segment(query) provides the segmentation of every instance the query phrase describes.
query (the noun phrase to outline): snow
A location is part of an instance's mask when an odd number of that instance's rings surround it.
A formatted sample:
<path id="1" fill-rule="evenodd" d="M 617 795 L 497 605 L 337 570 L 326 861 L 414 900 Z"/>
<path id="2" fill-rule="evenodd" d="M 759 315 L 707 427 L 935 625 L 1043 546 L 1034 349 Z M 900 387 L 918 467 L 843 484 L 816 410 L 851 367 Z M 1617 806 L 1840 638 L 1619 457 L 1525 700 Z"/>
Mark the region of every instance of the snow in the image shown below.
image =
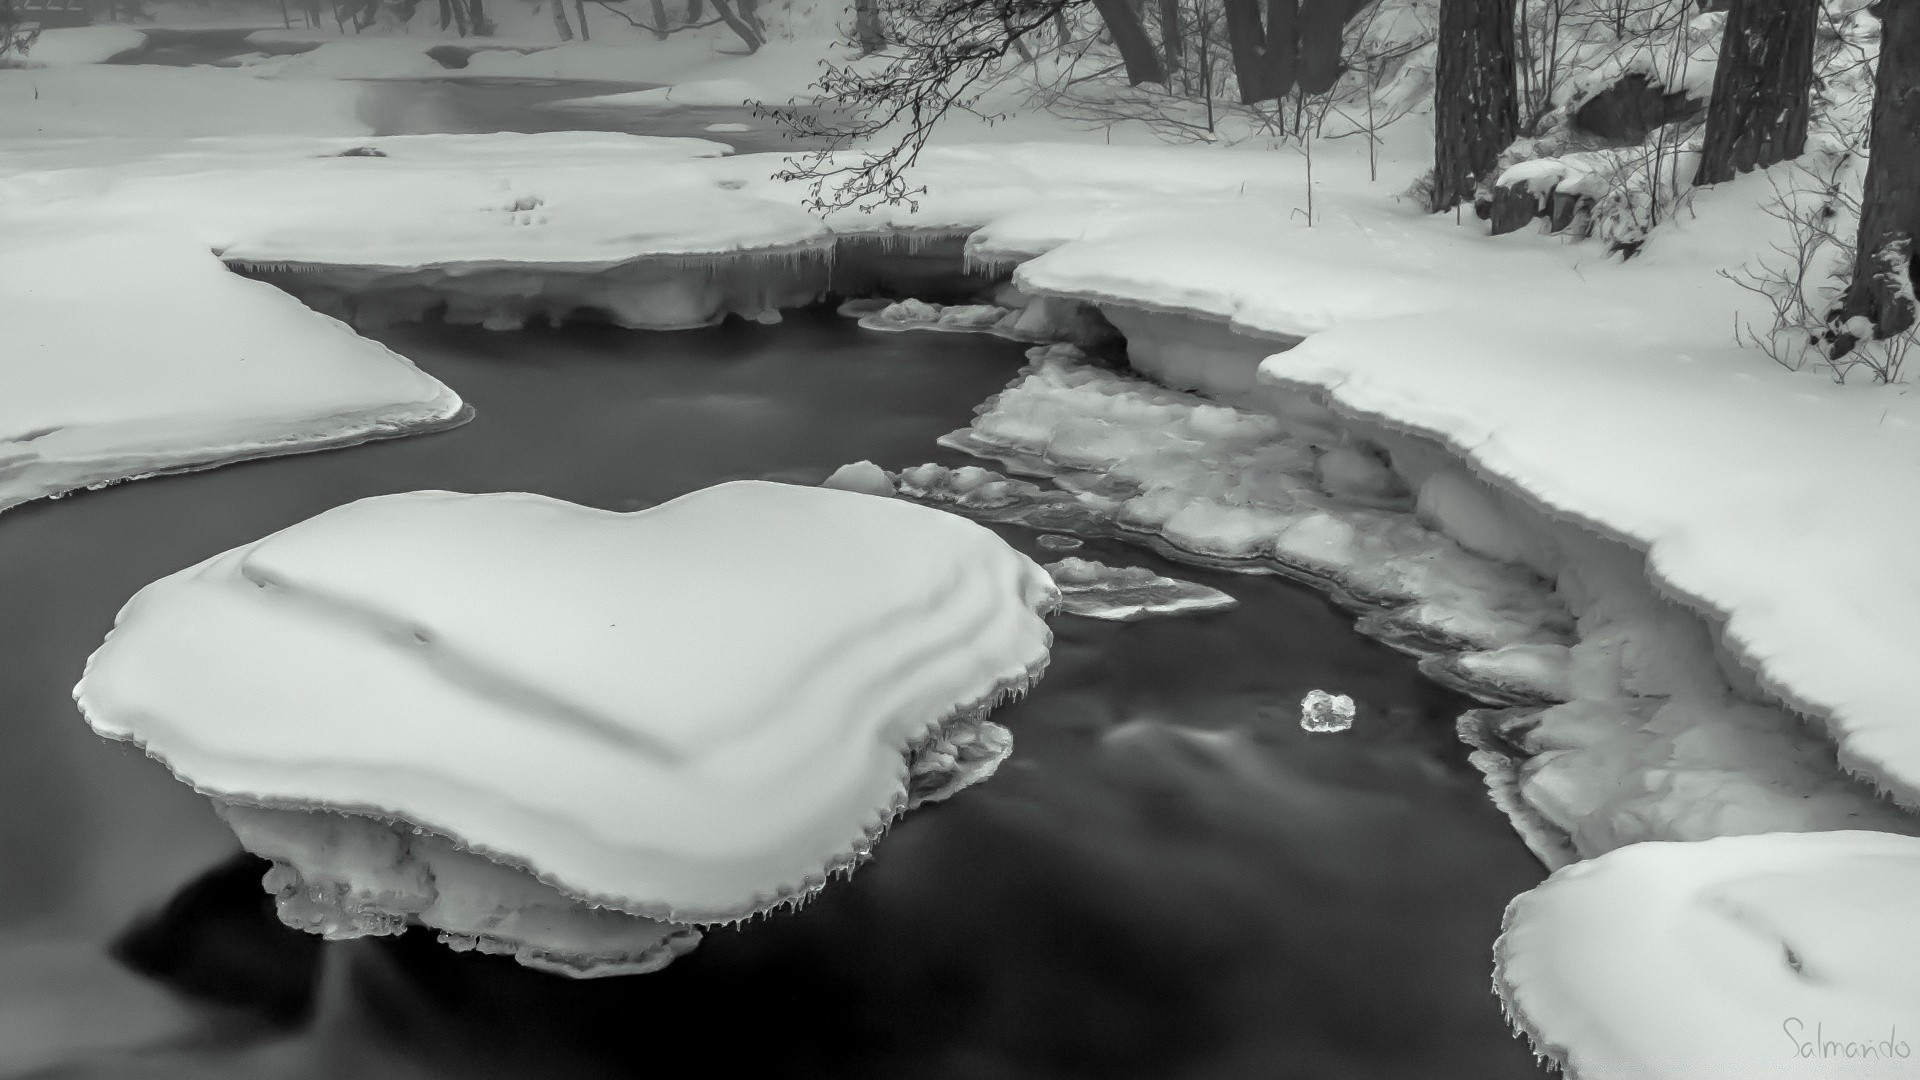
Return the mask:
<path id="1" fill-rule="evenodd" d="M 0 509 L 38 498 L 161 472 L 208 467 L 246 458 L 313 450 L 448 426 L 465 418 L 458 396 L 395 354 L 272 288 L 230 275 L 216 259 L 163 235 L 120 233 L 13 239 L 0 246 L 0 317 L 7 329 L 0 367 L 7 391 L 0 399 Z"/>
<path id="2" fill-rule="evenodd" d="M 138 743 L 196 788 L 232 805 L 347 811 L 418 826 L 536 877 L 572 899 L 665 922 L 725 922 L 803 899 L 833 871 L 854 864 L 908 799 L 909 754 L 917 745 L 975 775 L 1005 747 L 994 735 L 952 731 L 1039 677 L 1051 638 L 1041 614 L 1059 599 L 1047 575 L 984 527 L 903 501 L 829 489 L 740 480 L 625 515 L 526 494 L 409 493 L 354 502 L 150 584 L 128 603 L 75 693 L 96 732 Z M 937 794 L 947 777 L 914 781 Z"/>
<path id="3" fill-rule="evenodd" d="M 1920 931 L 1912 917 L 1913 896 L 1920 893 L 1920 840 L 1876 831 L 1733 836 L 1687 844 L 1641 843 L 1562 870 L 1510 904 L 1496 951 L 1495 983 L 1515 1024 L 1571 1080 L 1751 1080 L 1756 1077 L 1839 1076 L 1895 1080 L 1915 1075 L 1915 1017 L 1920 1014 Z"/>
<path id="4" fill-rule="evenodd" d="M 249 66 L 249 73 L 264 77 L 294 79 L 391 79 L 430 78 L 445 75 L 448 70 L 424 52 L 431 43 L 389 38 L 376 38 L 362 41 L 333 41 L 276 62 L 271 61 Z"/>
<path id="5" fill-rule="evenodd" d="M 603 108 L 628 108 L 653 109 L 693 107 L 737 106 L 757 104 L 764 95 L 755 84 L 741 79 L 717 79 L 713 80 L 695 80 L 638 91 L 565 99 L 548 103 L 545 107 L 554 109 Z M 732 130 L 751 130 L 740 126 Z"/>
<path id="6" fill-rule="evenodd" d="M 40 32 L 23 58 L 25 64 L 32 67 L 59 67 L 100 64 L 117 56 L 143 48 L 148 35 L 130 27 L 116 26 L 88 26 L 45 29 Z"/>
<path id="7" fill-rule="evenodd" d="M 1235 607 L 1238 602 L 1227 593 L 1205 586 L 1162 576 L 1142 567 L 1114 567 L 1097 561 L 1070 557 L 1043 566 L 1062 592 L 1061 610 L 1067 614 L 1116 621 L 1134 621 L 1155 616 L 1203 612 Z"/>
<path id="8" fill-rule="evenodd" d="M 886 497 L 892 497 L 896 492 L 895 485 L 884 470 L 868 459 L 842 466 L 822 482 L 822 486 Z"/>

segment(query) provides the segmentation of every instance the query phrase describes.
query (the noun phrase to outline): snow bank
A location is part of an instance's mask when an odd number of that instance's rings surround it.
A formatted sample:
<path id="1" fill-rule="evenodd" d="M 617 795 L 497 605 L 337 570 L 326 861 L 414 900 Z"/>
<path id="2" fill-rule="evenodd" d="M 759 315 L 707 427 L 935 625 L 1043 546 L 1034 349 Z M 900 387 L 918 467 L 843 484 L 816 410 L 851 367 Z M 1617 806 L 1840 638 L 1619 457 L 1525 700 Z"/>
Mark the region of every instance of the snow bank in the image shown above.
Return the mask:
<path id="1" fill-rule="evenodd" d="M 447 69 L 425 53 L 428 42 L 388 38 L 371 38 L 357 41 L 332 41 L 280 61 L 250 65 L 247 72 L 264 77 L 298 79 L 411 79 L 436 77 L 446 74 Z"/>
<path id="2" fill-rule="evenodd" d="M 1496 952 L 1495 984 L 1515 1025 L 1571 1080 L 1750 1080 L 1761 1077 L 1908 1078 L 1920 1068 L 1920 926 L 1913 918 L 1913 898 L 1920 893 L 1920 840 L 1872 831 L 1730 837 L 1689 844 L 1641 843 L 1562 870 L 1509 905 Z"/>
<path id="3" fill-rule="evenodd" d="M 574 905 L 535 929 L 493 926 L 497 949 L 560 956 L 563 966 L 592 967 L 567 944 L 597 933 L 625 943 L 666 931 L 583 911 L 585 904 L 667 924 L 729 921 L 803 898 L 862 857 L 895 813 L 987 774 L 1010 746 L 1004 731 L 979 719 L 996 702 L 1029 686 L 1045 665 L 1050 636 L 1041 616 L 1059 597 L 1045 573 L 986 529 L 955 516 L 856 492 L 745 481 L 707 488 L 639 513 L 612 513 L 527 494 L 409 493 L 354 502 L 156 582 L 134 596 L 90 664 L 75 696 L 96 732 L 137 742 L 198 789 L 231 806 L 360 814 L 351 835 L 316 842 L 310 824 L 269 823 L 262 849 L 291 865 L 279 884 L 293 921 L 342 933 L 386 932 L 413 918 L 466 938 L 496 910 L 563 909 L 529 879 L 505 901 L 484 881 L 452 898 L 466 913 L 445 918 L 421 889 L 390 890 L 377 881 L 447 864 L 455 847 L 531 873 Z M 336 866 L 343 845 L 374 849 L 354 877 Z M 317 912 L 299 910 L 315 881 L 340 900 Z M 258 817 L 235 820 L 243 841 L 259 843 Z M 418 827 L 447 841 L 419 840 L 379 822 Z M 611 959 L 645 963 L 623 944 Z"/>
<path id="4" fill-rule="evenodd" d="M 60 67 L 99 64 L 121 55 L 141 49 L 146 45 L 147 35 L 130 27 L 114 26 L 89 26 L 42 30 L 22 59 L 29 67 Z"/>
<path id="5" fill-rule="evenodd" d="M 168 471 L 203 468 L 252 457 L 306 451 L 433 429 L 461 421 L 464 407 L 458 396 L 404 359 L 268 286 L 233 276 L 213 257 L 169 238 L 118 233 L 0 245 L 0 324 L 6 327 L 0 367 L 0 509 L 45 496 Z"/>
<path id="6" fill-rule="evenodd" d="M 646 109 L 738 106 L 756 104 L 763 98 L 763 92 L 754 84 L 742 79 L 721 79 L 717 80 L 696 80 L 638 91 L 567 99 L 546 103 L 543 107 L 552 109 L 607 108 L 635 108 Z"/>
<path id="7" fill-rule="evenodd" d="M 104 153 L 149 158 L 179 148 L 175 145 L 155 146 L 150 140 L 168 137 L 299 134 L 329 136 L 365 134 L 371 129 L 356 113 L 361 87 L 345 82 L 274 82 L 220 69 L 105 65 L 31 69 L 0 69 L 0 138 L 19 139 L 115 136 L 127 141 L 110 146 L 95 144 L 58 146 L 59 158 L 46 164 L 47 169 L 93 165 Z M 0 177 L 33 165 L 15 144 L 0 159 Z"/>

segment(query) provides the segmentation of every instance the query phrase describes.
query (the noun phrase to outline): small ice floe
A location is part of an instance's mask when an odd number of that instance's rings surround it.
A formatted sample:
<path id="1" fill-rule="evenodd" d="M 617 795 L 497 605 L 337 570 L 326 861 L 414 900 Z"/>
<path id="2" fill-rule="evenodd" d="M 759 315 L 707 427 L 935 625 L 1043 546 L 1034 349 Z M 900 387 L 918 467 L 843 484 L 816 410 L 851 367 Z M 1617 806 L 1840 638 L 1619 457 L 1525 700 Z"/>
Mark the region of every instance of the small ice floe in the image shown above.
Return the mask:
<path id="1" fill-rule="evenodd" d="M 822 482 L 821 486 L 885 497 L 893 497 L 897 492 L 893 481 L 884 470 L 868 459 L 842 466 Z"/>
<path id="2" fill-rule="evenodd" d="M 892 331 L 921 330 L 976 333 L 992 331 L 1017 317 L 1017 312 L 993 304 L 941 305 L 913 299 L 906 299 L 860 315 L 858 324 L 867 329 Z"/>
<path id="3" fill-rule="evenodd" d="M 1040 567 L 976 522 L 909 502 L 797 484 L 744 481 L 710 487 L 633 514 L 605 511 L 529 494 L 404 493 L 353 502 L 152 583 L 129 601 L 74 694 L 96 733 L 136 743 L 210 798 L 246 848 L 275 863 L 264 882 L 286 923 L 333 939 L 395 933 L 422 924 L 453 948 L 506 954 L 526 965 L 578 977 L 651 972 L 696 945 L 703 928 L 801 902 L 864 859 L 898 813 L 988 777 L 1011 749 L 1011 733 L 984 718 L 994 705 L 1029 688 L 1045 667 L 1058 589 Z"/>
<path id="4" fill-rule="evenodd" d="M 1036 542 L 1039 547 L 1051 551 L 1067 551 L 1076 550 L 1084 545 L 1084 541 L 1077 537 L 1050 533 L 1040 535 Z"/>
<path id="5" fill-rule="evenodd" d="M 744 133 L 754 130 L 752 126 L 748 124 L 735 122 L 722 122 L 705 125 L 703 130 L 714 133 Z"/>
<path id="6" fill-rule="evenodd" d="M 1301 727 L 1308 732 L 1325 733 L 1344 731 L 1352 727 L 1355 714 L 1355 706 L 1352 698 L 1315 689 L 1304 695 L 1301 704 Z"/>
<path id="7" fill-rule="evenodd" d="M 1163 577 L 1143 567 L 1112 567 L 1096 561 L 1070 557 L 1044 566 L 1061 591 L 1064 613 L 1117 621 L 1133 621 L 1153 616 L 1219 610 L 1236 606 L 1238 601 L 1224 592 L 1195 583 Z"/>

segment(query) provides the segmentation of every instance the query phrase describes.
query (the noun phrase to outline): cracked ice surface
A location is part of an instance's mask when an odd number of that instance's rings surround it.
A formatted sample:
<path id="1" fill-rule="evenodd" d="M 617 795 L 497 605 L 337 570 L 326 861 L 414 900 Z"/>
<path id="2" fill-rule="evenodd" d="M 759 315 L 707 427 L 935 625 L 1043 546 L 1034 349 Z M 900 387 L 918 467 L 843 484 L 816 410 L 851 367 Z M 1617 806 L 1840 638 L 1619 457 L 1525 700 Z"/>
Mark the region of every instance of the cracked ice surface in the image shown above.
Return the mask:
<path id="1" fill-rule="evenodd" d="M 697 491 L 651 509 L 622 515 L 526 494 L 411 493 L 356 501 L 148 585 L 127 604 L 75 693 L 96 732 L 135 742 L 222 804 L 244 841 L 285 865 L 271 883 L 290 922 L 336 933 L 389 933 L 410 919 L 438 927 L 454 941 L 565 969 L 641 969 L 686 943 L 681 924 L 729 921 L 804 897 L 865 855 L 895 813 L 989 775 L 1010 746 L 1009 735 L 980 714 L 1039 677 L 1051 639 L 1042 616 L 1059 598 L 1045 572 L 977 523 L 907 502 L 836 490 L 743 480 Z"/>
<path id="2" fill-rule="evenodd" d="M 1854 1077 L 1889 1080 L 1913 1077 L 1920 1054 L 1920 926 L 1913 917 L 1914 896 L 1920 895 L 1920 839 L 1865 830 L 1724 837 L 1695 843 L 1642 843 L 1567 867 L 1510 904 L 1496 948 L 1495 984 L 1512 1021 L 1571 1080 L 1751 1080 L 1762 1077 Z"/>
<path id="3" fill-rule="evenodd" d="M 1235 606 L 1238 602 L 1225 592 L 1191 582 L 1164 577 L 1142 567 L 1113 567 L 1097 561 L 1070 557 L 1043 566 L 1061 589 L 1061 610 L 1068 614 L 1117 621 L 1132 621 L 1154 616 L 1219 610 Z"/>
<path id="4" fill-rule="evenodd" d="M 1362 628 L 1423 651 L 1531 642 L 1564 643 L 1569 628 L 1566 613 L 1544 582 L 1525 569 L 1479 557 L 1418 523 L 1411 513 L 1350 505 L 1325 493 L 1320 477 L 1317 447 L 1291 437 L 1273 416 L 1158 387 L 1134 376 L 1090 364 L 1071 346 L 1031 349 L 1031 362 L 1010 386 L 981 407 L 972 426 L 943 440 L 949 446 L 1002 462 L 1013 470 L 1051 479 L 1068 494 L 1047 499 L 1063 519 L 1079 514 L 1122 534 L 1155 536 L 1176 554 L 1240 569 L 1278 569 L 1331 586 L 1368 614 Z M 1038 486 L 1022 481 L 984 481 L 967 488 L 963 469 L 946 486 L 961 508 L 987 509 L 994 500 L 1038 497 Z M 1067 533 L 1083 530 L 1028 515 L 1029 523 Z"/>
<path id="5" fill-rule="evenodd" d="M 214 257 L 160 235 L 83 234 L 52 239 L 12 237 L 0 250 L 0 386 L 0 509 L 40 497 L 171 471 L 209 467 L 247 458 L 312 450 L 445 427 L 463 420 L 466 409 L 457 395 L 398 355 L 266 285 L 232 276 Z"/>

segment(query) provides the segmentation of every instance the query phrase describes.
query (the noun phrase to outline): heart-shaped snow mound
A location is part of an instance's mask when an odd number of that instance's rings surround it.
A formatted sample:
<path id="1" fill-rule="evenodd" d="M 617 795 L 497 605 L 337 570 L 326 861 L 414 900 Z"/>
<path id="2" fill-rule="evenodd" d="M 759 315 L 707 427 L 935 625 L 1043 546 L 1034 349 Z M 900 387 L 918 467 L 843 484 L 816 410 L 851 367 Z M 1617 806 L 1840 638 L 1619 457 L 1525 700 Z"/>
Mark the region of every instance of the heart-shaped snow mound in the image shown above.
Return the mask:
<path id="1" fill-rule="evenodd" d="M 639 513 L 612 513 L 527 494 L 410 493 L 356 501 L 148 585 L 127 604 L 75 693 L 98 733 L 139 743 L 198 789 L 233 804 L 347 810 L 428 828 L 590 902 L 672 922 L 726 922 L 803 894 L 860 853 L 906 801 L 909 751 L 943 723 L 1025 689 L 1044 667 L 1051 636 L 1041 616 L 1058 598 L 1045 572 L 982 526 L 940 511 L 861 493 L 751 481 L 709 487 Z"/>

